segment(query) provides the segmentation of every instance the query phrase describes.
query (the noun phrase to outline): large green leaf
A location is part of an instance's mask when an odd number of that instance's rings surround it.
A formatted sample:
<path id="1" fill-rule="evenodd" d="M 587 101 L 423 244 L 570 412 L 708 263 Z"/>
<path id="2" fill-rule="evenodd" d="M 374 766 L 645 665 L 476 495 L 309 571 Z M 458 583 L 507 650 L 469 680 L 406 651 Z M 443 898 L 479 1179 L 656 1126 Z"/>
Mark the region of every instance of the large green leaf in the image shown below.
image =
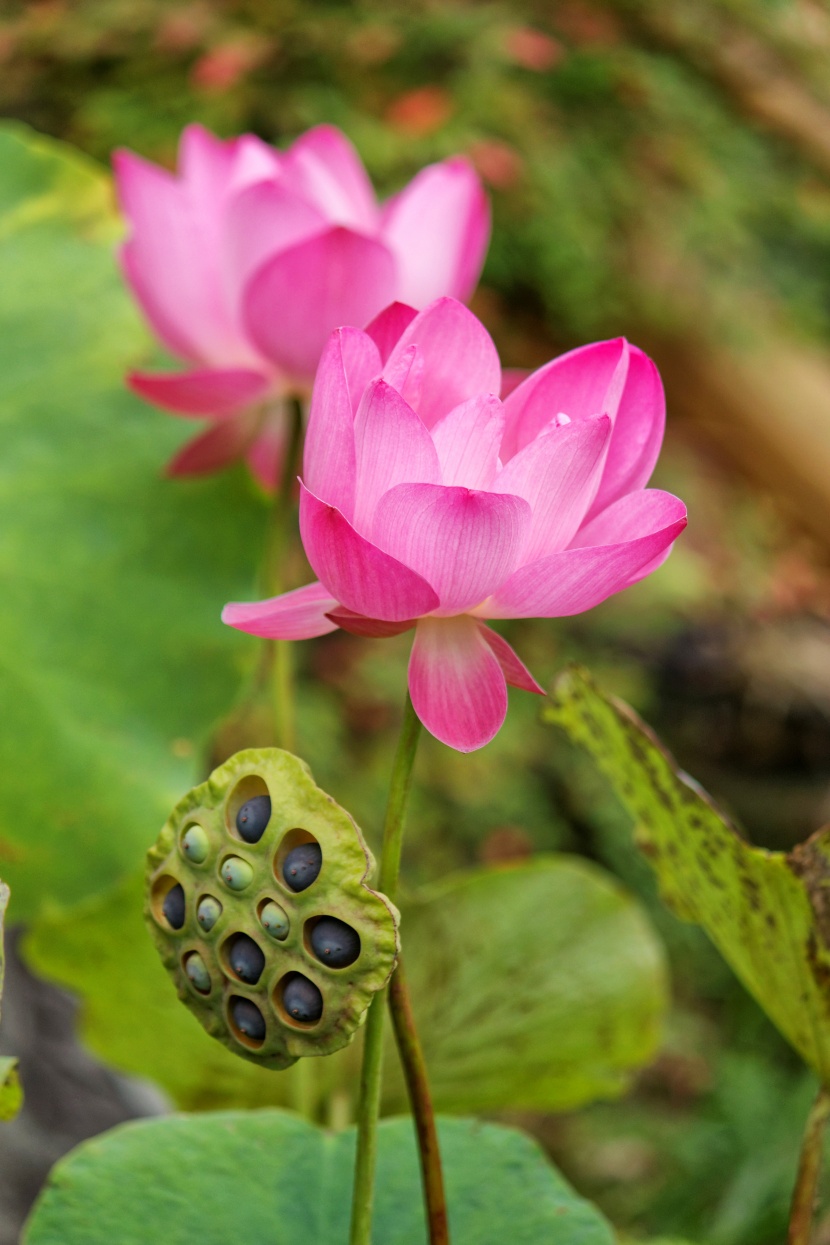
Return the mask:
<path id="1" fill-rule="evenodd" d="M 17 1073 L 17 1058 L 5 1056 L 0 1058 L 0 1121 L 11 1119 L 17 1112 L 23 1100 Z M 8 903 L 9 889 L 4 883 L 0 881 L 0 1002 L 2 995 L 4 967 L 3 928 L 5 911 Z"/>
<path id="2" fill-rule="evenodd" d="M 231 1242 L 267 1242 L 271 1245 L 344 1245 L 348 1239 L 354 1147 L 354 1133 L 326 1134 L 294 1116 L 275 1111 L 175 1117 L 125 1125 L 80 1146 L 56 1166 L 24 1232 L 23 1245 L 145 1245 L 149 1240 L 171 1245 L 227 1245 Z M 612 1245 L 612 1232 L 602 1216 L 571 1189 L 546 1160 L 534 1141 L 513 1130 L 467 1120 L 440 1121 L 451 1234 L 458 1245 L 537 1245 Z M 411 1121 L 398 1118 L 381 1124 L 373 1238 L 376 1245 L 424 1245 L 425 1232 L 418 1165 Z"/>
<path id="3" fill-rule="evenodd" d="M 666 978 L 661 948 L 640 907 L 613 879 L 585 861 L 562 856 L 542 856 L 510 868 L 479 869 L 445 880 L 402 908 L 402 934 L 407 973 L 434 1094 L 442 1110 L 477 1112 L 506 1106 L 545 1110 L 566 1110 L 598 1097 L 614 1097 L 626 1088 L 633 1072 L 654 1056 L 666 1001 Z M 402 1085 L 393 1101 L 405 1104 Z M 396 1059 L 388 1065 L 399 1075 Z"/>
<path id="4" fill-rule="evenodd" d="M 161 472 L 174 447 L 191 428 L 144 405 L 125 390 L 123 376 L 148 345 L 118 274 L 112 243 L 117 229 L 109 180 L 99 169 L 57 144 L 8 125 L 0 131 L 0 410 L 3 450 L 0 472 L 0 572 L 4 585 L 0 632 L 0 697 L 4 716 L 0 748 L 0 867 L 13 888 L 16 918 L 31 913 L 44 898 L 77 899 L 109 884 L 135 865 L 178 794 L 193 782 L 198 743 L 227 706 L 239 678 L 232 667 L 241 650 L 218 619 L 223 601 L 251 590 L 262 511 L 241 472 L 187 484 L 163 479 Z"/>
<path id="5" fill-rule="evenodd" d="M 673 759 L 627 705 L 603 696 L 584 672 L 572 668 L 559 679 L 545 715 L 591 753 L 636 822 L 636 841 L 657 872 L 662 898 L 680 916 L 703 926 L 732 968 L 788 1040 L 827 1085 L 830 1081 L 830 830 L 821 831 L 787 855 L 750 846 L 695 781 L 679 771 Z"/>
<path id="6" fill-rule="evenodd" d="M 558 1110 L 621 1092 L 630 1077 L 654 1052 L 667 993 L 661 948 L 636 902 L 596 867 L 566 857 L 541 857 L 509 869 L 482 869 L 459 875 L 401 904 L 404 951 L 417 1015 L 439 1110 L 472 1111 L 505 1106 Z M 25 944 L 27 958 L 39 972 L 61 983 L 82 998 L 82 1032 L 94 1051 L 124 1070 L 153 1078 L 186 1107 L 287 1103 L 297 1073 L 271 1074 L 234 1057 L 205 1035 L 180 1002 L 141 923 L 142 884 L 138 876 L 107 894 L 38 921 Z M 326 1090 L 353 1091 L 358 1051 L 352 1050 L 312 1064 L 321 1096 Z M 389 1052 L 385 1108 L 401 1109 L 406 1101 L 396 1058 Z"/>

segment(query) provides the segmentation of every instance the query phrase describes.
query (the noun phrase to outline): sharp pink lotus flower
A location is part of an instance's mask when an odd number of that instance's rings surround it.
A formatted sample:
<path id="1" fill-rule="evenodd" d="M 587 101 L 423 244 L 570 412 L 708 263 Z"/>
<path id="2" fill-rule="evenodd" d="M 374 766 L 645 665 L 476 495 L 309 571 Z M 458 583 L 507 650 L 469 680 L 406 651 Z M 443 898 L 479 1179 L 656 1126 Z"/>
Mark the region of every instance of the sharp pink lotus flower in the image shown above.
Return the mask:
<path id="1" fill-rule="evenodd" d="M 408 675 L 415 712 L 435 737 L 463 752 L 483 746 L 497 733 L 506 715 L 508 683 L 535 693 L 542 690 L 505 640 L 485 625 L 484 619 L 566 616 L 584 612 L 646 576 L 664 560 L 687 521 L 684 503 L 664 491 L 645 488 L 659 453 L 664 429 L 664 396 L 657 369 L 647 356 L 621 339 L 589 345 L 555 359 L 526 378 L 501 402 L 499 358 L 487 331 L 465 306 L 444 297 L 419 314 L 396 305 L 365 331 L 342 327 L 330 337 L 314 385 L 301 486 L 300 525 L 305 551 L 320 581 L 261 603 L 226 605 L 223 621 L 262 638 L 298 639 L 319 636 L 339 627 L 364 636 L 387 636 L 416 628 Z"/>
<path id="2" fill-rule="evenodd" d="M 207 473 L 243 455 L 266 486 L 273 486 L 286 424 L 281 397 L 308 392 L 329 333 L 340 324 L 364 324 L 396 299 L 420 308 L 443 294 L 466 300 L 476 286 L 489 236 L 489 208 L 478 177 L 465 159 L 453 158 L 425 168 L 398 194 L 380 207 L 361 161 L 346 138 L 331 126 L 309 130 L 283 154 L 251 135 L 222 142 L 197 125 L 183 131 L 178 177 L 124 150 L 114 160 L 119 199 L 132 229 L 121 253 L 124 274 L 158 338 L 190 367 L 182 374 L 132 374 L 130 386 L 146 399 L 184 417 L 208 417 L 210 427 L 179 454 L 171 465 L 173 474 Z"/>

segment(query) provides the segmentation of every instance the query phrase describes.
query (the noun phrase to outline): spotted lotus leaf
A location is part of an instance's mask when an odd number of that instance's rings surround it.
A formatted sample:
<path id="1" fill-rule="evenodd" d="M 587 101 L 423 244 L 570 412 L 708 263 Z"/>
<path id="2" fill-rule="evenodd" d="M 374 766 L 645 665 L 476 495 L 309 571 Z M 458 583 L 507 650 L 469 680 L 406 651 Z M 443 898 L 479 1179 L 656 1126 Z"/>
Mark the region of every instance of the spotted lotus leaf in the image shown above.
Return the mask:
<path id="1" fill-rule="evenodd" d="M 240 1056 L 275 1069 L 287 1068 L 301 1056 L 329 1054 L 348 1044 L 363 1019 L 374 992 L 383 987 L 393 970 L 398 950 L 398 913 L 390 902 L 366 884 L 375 863 L 353 819 L 316 785 L 305 762 L 280 749 L 264 749 L 239 752 L 179 801 L 148 855 L 145 914 L 152 936 L 181 998 L 210 1034 Z"/>

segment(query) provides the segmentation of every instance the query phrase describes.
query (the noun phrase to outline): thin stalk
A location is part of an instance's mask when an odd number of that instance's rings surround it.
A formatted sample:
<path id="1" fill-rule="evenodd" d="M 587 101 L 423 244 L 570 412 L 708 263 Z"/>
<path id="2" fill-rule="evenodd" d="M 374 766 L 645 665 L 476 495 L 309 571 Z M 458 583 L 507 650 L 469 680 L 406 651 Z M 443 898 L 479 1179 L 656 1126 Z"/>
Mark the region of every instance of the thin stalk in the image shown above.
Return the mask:
<path id="1" fill-rule="evenodd" d="M 375 994 L 366 1019 L 358 1115 L 358 1131 L 350 1239 L 350 1245 L 370 1245 L 374 1181 L 377 1152 L 377 1133 L 382 1079 L 383 1033 L 387 987 Z M 388 897 L 394 901 L 397 890 L 406 807 L 412 778 L 412 772 L 420 731 L 420 723 L 408 695 L 393 768 L 385 818 L 378 887 Z"/>
<path id="2" fill-rule="evenodd" d="M 425 1061 L 417 1030 L 402 962 L 399 961 L 389 987 L 389 1005 L 399 1053 L 406 1081 L 417 1133 L 430 1245 L 450 1245 L 446 1202 L 438 1138 Z"/>
<path id="3" fill-rule="evenodd" d="M 277 595 L 285 589 L 284 566 L 289 547 L 294 515 L 294 482 L 298 471 L 303 421 L 302 405 L 299 399 L 293 397 L 288 403 L 290 425 L 282 468 L 272 508 L 266 547 L 265 588 L 266 595 Z M 290 641 L 270 641 L 271 655 L 271 690 L 275 737 L 277 745 L 289 751 L 295 751 L 295 708 L 292 647 Z"/>
<path id="4" fill-rule="evenodd" d="M 821 1165 L 824 1134 L 830 1113 L 830 1093 L 822 1087 L 819 1091 L 808 1116 L 803 1139 L 790 1216 L 787 1245 L 809 1245 L 817 1197 L 817 1188 Z"/>

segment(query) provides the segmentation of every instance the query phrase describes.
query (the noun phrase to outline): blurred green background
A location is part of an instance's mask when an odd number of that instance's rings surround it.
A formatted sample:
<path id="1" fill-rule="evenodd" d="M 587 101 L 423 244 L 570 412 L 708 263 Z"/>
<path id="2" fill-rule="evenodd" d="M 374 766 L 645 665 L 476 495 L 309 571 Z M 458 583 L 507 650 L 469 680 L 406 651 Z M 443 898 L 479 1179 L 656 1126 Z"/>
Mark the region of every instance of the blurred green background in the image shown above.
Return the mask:
<path id="1" fill-rule="evenodd" d="M 829 818 L 830 788 L 830 6 L 817 0 L 621 0 L 617 3 L 244 2 L 145 0 L 42 0 L 0 6 L 0 114 L 67 141 L 104 163 L 121 144 L 172 166 L 181 126 L 196 119 L 224 136 L 249 129 L 278 144 L 318 121 L 339 124 L 354 141 L 382 193 L 394 191 L 424 163 L 461 150 L 471 157 L 493 196 L 494 239 L 474 308 L 492 330 L 506 365 L 531 366 L 586 340 L 623 333 L 653 354 L 667 383 L 670 431 L 656 481 L 688 500 L 691 524 L 671 560 L 654 579 L 580 619 L 512 625 L 510 638 L 543 684 L 572 656 L 649 718 L 680 759 L 765 846 L 787 849 Z M 604 865 L 644 899 L 670 953 L 675 1001 L 663 1051 L 624 1101 L 554 1116 L 515 1117 L 543 1139 L 562 1168 L 631 1238 L 662 1235 L 713 1245 L 776 1245 L 783 1237 L 800 1132 L 812 1091 L 811 1079 L 700 934 L 660 909 L 647 867 L 634 853 L 622 814 L 588 763 L 538 723 L 532 698 L 512 694 L 509 724 L 486 752 L 462 759 L 428 739 L 422 752 L 406 862 L 409 882 L 429 882 L 464 864 L 521 860 L 538 850 L 568 850 Z M 320 781 L 368 828 L 379 824 L 409 640 L 369 642 L 338 634 L 296 649 L 303 682 L 299 746 Z M 197 769 L 248 742 L 264 742 L 269 729 L 252 655 L 223 641 L 243 680 L 236 711 L 222 723 L 206 719 L 202 739 L 181 739 L 172 709 L 168 736 Z M 194 515 L 244 496 L 239 532 L 258 528 L 256 501 L 241 476 L 209 496 L 185 484 Z M 184 426 L 142 409 L 143 427 L 159 429 L 158 467 Z M 255 565 L 233 566 L 233 540 L 220 567 L 228 586 L 253 582 Z M 818 1229 L 817 1244 L 830 1241 L 830 1208 Z"/>

